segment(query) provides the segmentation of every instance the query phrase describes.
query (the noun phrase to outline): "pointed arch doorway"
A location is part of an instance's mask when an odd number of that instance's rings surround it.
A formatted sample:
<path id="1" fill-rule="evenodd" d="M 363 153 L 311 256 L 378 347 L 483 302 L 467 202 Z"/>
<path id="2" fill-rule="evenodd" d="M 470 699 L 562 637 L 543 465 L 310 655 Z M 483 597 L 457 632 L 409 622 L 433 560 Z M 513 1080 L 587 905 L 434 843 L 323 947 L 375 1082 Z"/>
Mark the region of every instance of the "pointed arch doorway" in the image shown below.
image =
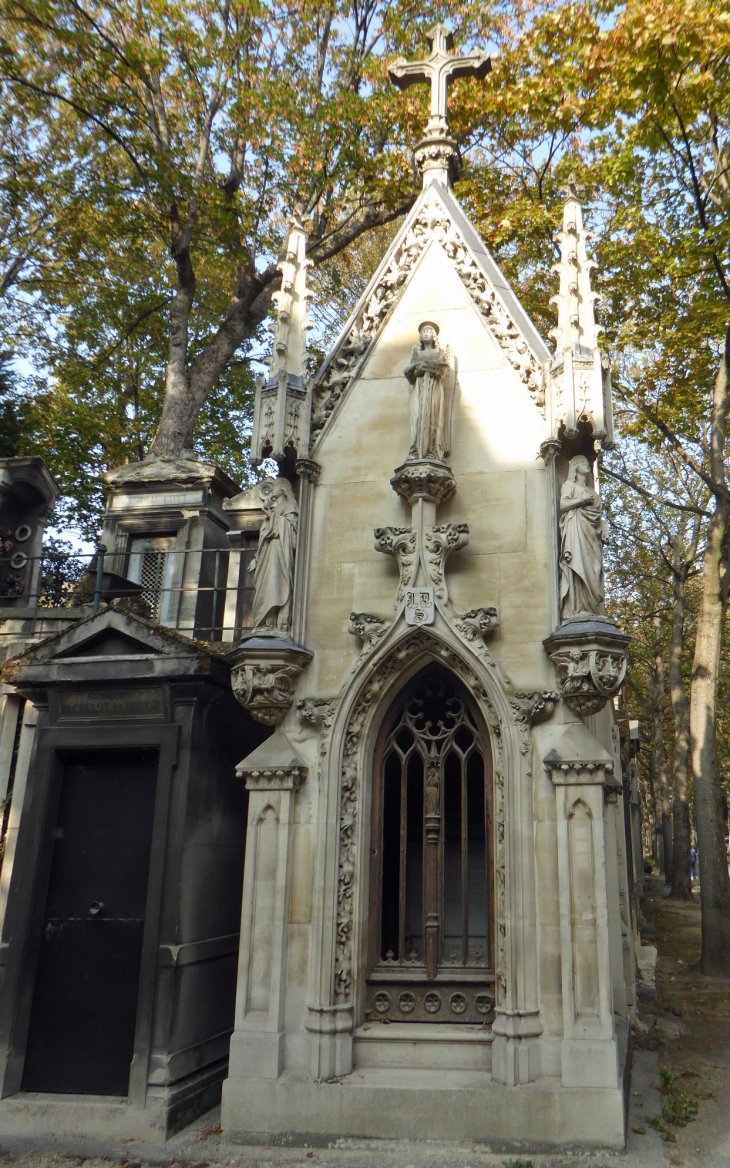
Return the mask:
<path id="1" fill-rule="evenodd" d="M 405 1022 L 490 1023 L 494 1010 L 494 873 L 492 752 L 488 730 L 476 704 L 464 685 L 448 669 L 434 663 L 421 670 L 396 697 L 382 724 L 374 753 L 368 965 L 366 1011 L 371 1019 Z"/>

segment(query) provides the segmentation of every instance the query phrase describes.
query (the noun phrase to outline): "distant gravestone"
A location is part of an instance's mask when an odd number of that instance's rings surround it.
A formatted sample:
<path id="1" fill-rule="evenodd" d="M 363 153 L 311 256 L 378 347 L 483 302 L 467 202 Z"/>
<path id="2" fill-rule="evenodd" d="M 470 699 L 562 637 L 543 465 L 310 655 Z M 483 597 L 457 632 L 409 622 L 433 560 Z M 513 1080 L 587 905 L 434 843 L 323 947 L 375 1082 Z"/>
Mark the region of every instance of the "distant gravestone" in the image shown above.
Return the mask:
<path id="1" fill-rule="evenodd" d="M 37 595 L 41 563 L 40 558 L 44 531 L 61 491 L 41 457 L 0 458 L 0 607 L 26 607 L 33 603 Z"/>

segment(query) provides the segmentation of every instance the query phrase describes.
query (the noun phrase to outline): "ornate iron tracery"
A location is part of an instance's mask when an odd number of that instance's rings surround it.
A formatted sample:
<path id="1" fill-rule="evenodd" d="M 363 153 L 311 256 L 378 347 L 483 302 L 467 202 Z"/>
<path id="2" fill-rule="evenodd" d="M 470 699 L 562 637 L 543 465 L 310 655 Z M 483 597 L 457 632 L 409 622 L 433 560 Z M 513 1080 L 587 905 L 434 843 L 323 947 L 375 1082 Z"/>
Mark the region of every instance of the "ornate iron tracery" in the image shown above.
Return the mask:
<path id="1" fill-rule="evenodd" d="M 376 751 L 374 777 L 370 947 L 367 1004 L 373 1018 L 484 1023 L 492 1018 L 494 1002 L 492 772 L 489 736 L 466 690 L 447 670 L 430 666 L 414 679 L 396 701 L 383 726 Z"/>

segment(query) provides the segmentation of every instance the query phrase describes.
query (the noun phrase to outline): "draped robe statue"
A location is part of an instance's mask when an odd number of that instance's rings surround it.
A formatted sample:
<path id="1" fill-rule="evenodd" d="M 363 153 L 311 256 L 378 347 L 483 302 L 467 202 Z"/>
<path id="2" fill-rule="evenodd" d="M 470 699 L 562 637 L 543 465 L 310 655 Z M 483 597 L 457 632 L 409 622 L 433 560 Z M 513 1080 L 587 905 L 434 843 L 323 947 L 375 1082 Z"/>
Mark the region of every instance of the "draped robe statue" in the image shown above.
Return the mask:
<path id="1" fill-rule="evenodd" d="M 294 563 L 297 540 L 298 507 L 290 482 L 282 477 L 264 479 L 261 486 L 264 515 L 256 555 L 248 571 L 254 571 L 254 598 L 252 616 L 254 628 L 285 632 L 290 631 L 294 576 Z"/>
<path id="2" fill-rule="evenodd" d="M 451 447 L 451 420 L 456 371 L 456 363 L 449 346 L 444 350 L 438 344 L 438 326 L 429 321 L 419 325 L 419 342 L 413 346 L 410 362 L 403 373 L 411 385 L 410 406 L 411 443 L 407 461 L 431 459 L 443 462 Z"/>
<path id="3" fill-rule="evenodd" d="M 562 488 L 560 500 L 560 530 L 561 536 L 560 569 L 561 576 L 560 589 L 561 618 L 563 622 L 578 619 L 592 619 L 598 616 L 605 616 L 605 596 L 603 578 L 603 543 L 606 532 L 600 498 L 589 482 L 591 474 L 590 462 L 584 455 L 577 455 L 570 460 L 568 478 Z"/>

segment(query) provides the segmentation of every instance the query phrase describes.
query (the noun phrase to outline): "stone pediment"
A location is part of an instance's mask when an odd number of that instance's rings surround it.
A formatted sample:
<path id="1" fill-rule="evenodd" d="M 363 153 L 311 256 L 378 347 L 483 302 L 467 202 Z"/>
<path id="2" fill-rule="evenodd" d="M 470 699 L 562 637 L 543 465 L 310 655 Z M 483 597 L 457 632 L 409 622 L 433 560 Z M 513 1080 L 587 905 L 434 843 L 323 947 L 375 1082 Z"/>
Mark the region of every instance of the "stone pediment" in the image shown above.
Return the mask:
<path id="1" fill-rule="evenodd" d="M 550 352 L 455 198 L 450 192 L 436 184 L 426 188 L 416 202 L 335 344 L 317 374 L 314 385 L 312 433 L 314 445 L 363 367 L 406 288 L 415 276 L 421 260 L 432 245 L 441 248 L 475 305 L 485 326 L 499 347 L 505 360 L 525 387 L 540 414 L 545 417 L 545 363 L 551 359 Z"/>
<path id="2" fill-rule="evenodd" d="M 134 613 L 107 608 L 34 646 L 4 664 L 2 671 L 3 680 L 20 688 L 51 685 L 55 682 L 88 678 L 112 684 L 144 675 L 183 676 L 205 673 L 228 679 L 230 670 L 222 654 Z"/>

